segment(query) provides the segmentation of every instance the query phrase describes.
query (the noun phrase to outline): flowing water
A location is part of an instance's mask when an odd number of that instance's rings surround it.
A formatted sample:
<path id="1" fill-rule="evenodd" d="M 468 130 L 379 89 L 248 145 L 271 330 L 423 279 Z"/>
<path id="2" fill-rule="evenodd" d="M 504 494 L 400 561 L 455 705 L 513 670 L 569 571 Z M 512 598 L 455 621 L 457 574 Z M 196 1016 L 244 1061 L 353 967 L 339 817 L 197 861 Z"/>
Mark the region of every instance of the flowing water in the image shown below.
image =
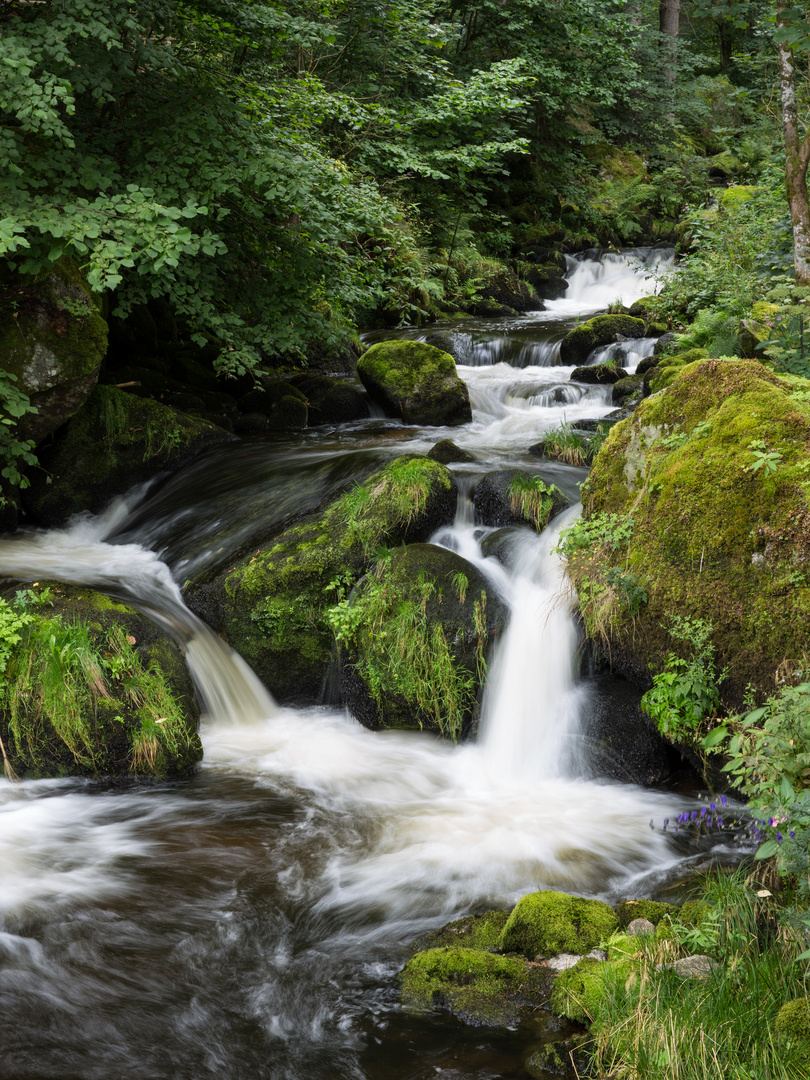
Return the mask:
<path id="1" fill-rule="evenodd" d="M 506 465 L 529 465 L 573 493 L 584 471 L 537 464 L 526 449 L 564 419 L 602 415 L 611 408 L 604 392 L 570 383 L 570 370 L 553 363 L 555 343 L 574 318 L 652 290 L 645 275 L 661 254 L 572 261 L 568 295 L 542 312 L 513 322 L 533 363 L 506 363 L 513 325 L 473 321 L 454 330 L 470 338 L 470 364 L 460 366 L 475 405 L 473 422 L 460 429 L 426 431 L 378 419 L 283 440 L 248 442 L 212 451 L 176 477 L 58 532 L 0 539 L 0 574 L 32 580 L 47 577 L 93 585 L 136 603 L 182 643 L 203 704 L 204 765 L 189 781 L 130 788 L 78 780 L 0 783 L 0 1075 L 6 1080 L 158 1080 L 204 1078 L 275 1080 L 526 1077 L 522 1061 L 545 1035 L 539 1019 L 516 1031 L 488 1031 L 403 1012 L 397 1005 L 396 976 L 416 935 L 467 912 L 512 904 L 523 893 L 547 886 L 610 899 L 648 894 L 677 877 L 698 855 L 651 826 L 684 806 L 684 797 L 586 777 L 581 723 L 589 708 L 590 688 L 577 674 L 575 628 L 563 597 L 556 538 L 575 508 L 539 536 L 517 530 L 506 565 L 484 556 L 468 493 L 473 477 Z M 240 659 L 186 609 L 177 583 L 218 566 L 299 509 L 316 505 L 349 478 L 406 449 L 425 450 L 444 434 L 475 452 L 477 463 L 459 470 L 461 494 L 456 521 L 433 538 L 475 562 L 511 608 L 511 622 L 493 659 L 478 742 L 455 747 L 419 734 L 369 732 L 340 710 L 280 708 Z"/>

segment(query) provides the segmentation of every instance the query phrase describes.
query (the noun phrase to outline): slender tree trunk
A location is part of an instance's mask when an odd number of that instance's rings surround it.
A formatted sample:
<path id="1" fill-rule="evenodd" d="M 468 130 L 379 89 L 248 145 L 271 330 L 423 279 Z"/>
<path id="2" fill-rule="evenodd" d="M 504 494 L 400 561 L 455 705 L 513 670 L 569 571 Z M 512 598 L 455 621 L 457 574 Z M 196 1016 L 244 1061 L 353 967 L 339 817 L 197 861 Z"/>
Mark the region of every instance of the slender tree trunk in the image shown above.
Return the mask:
<path id="1" fill-rule="evenodd" d="M 781 87 L 782 120 L 786 154 L 786 191 L 792 222 L 795 272 L 797 283 L 806 285 L 810 283 L 810 204 L 808 200 L 807 173 L 810 160 L 810 132 L 801 138 L 796 99 L 796 80 L 795 59 L 792 49 L 783 42 L 777 42 Z M 777 0 L 777 26 L 781 29 L 787 25 L 785 13 L 789 5 L 787 0 Z"/>
<path id="2" fill-rule="evenodd" d="M 659 30 L 663 36 L 662 41 L 664 76 L 667 82 L 671 84 L 675 83 L 677 60 L 677 47 L 679 28 L 680 0 L 659 0 Z"/>

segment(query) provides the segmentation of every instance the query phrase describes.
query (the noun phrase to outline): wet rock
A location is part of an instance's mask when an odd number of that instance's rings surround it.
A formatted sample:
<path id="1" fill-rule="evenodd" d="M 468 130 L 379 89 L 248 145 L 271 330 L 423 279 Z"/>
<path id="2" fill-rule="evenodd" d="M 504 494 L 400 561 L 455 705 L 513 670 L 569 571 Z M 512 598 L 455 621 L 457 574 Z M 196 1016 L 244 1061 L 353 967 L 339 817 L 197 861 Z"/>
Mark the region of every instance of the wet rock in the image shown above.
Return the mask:
<path id="1" fill-rule="evenodd" d="M 378 547 L 425 540 L 440 526 L 452 523 L 458 493 L 451 473 L 443 466 L 427 458 L 413 455 L 399 458 L 366 477 L 363 482 L 331 502 L 327 507 L 289 528 L 212 580 L 198 583 L 186 594 L 189 607 L 204 613 L 208 620 L 247 661 L 274 696 L 281 702 L 311 703 L 318 702 L 332 655 L 334 634 L 326 612 L 346 597 L 374 560 Z"/>
<path id="2" fill-rule="evenodd" d="M 340 653 L 342 699 L 351 712 L 364 726 L 374 729 L 430 730 L 457 740 L 476 730 L 484 663 L 493 641 L 506 627 L 507 609 L 477 568 L 454 552 L 430 544 L 410 544 L 378 562 L 353 592 L 346 613 L 347 626 Z"/>
<path id="3" fill-rule="evenodd" d="M 208 446 L 234 439 L 231 435 L 207 421 L 192 417 L 151 400 L 140 398 L 109 386 L 98 386 L 82 407 L 58 433 L 52 445 L 41 452 L 40 459 L 45 472 L 33 474 L 31 486 L 24 494 L 24 507 L 34 522 L 50 528 L 62 524 L 72 515 L 85 510 L 97 513 L 115 496 L 165 470 L 179 468 Z M 53 483 L 45 482 L 49 474 Z"/>
<path id="4" fill-rule="evenodd" d="M 633 401 L 640 401 L 643 390 L 643 379 L 636 376 L 629 376 L 614 383 L 612 391 L 612 403 L 618 407 L 628 408 Z"/>
<path id="5" fill-rule="evenodd" d="M 602 315 L 586 321 L 567 334 L 562 340 L 560 352 L 561 362 L 566 365 L 584 364 L 591 352 L 595 349 L 618 341 L 643 337 L 645 328 L 643 320 L 623 315 Z"/>
<path id="6" fill-rule="evenodd" d="M 614 384 L 620 380 L 628 377 L 628 372 L 618 364 L 610 363 L 603 363 L 578 367 L 573 370 L 570 377 L 572 382 L 603 385 Z"/>
<path id="7" fill-rule="evenodd" d="M 473 497 L 476 519 L 481 524 L 497 528 L 513 525 L 530 525 L 538 531 L 542 530 L 550 520 L 569 505 L 569 501 L 557 487 L 548 484 L 539 476 L 519 470 L 506 470 L 487 474 L 476 486 Z"/>
<path id="8" fill-rule="evenodd" d="M 347 381 L 314 374 L 301 374 L 290 377 L 289 382 L 304 395 L 309 412 L 308 419 L 309 425 L 330 424 L 341 424 L 367 418 L 371 413 L 365 397 Z"/>
<path id="9" fill-rule="evenodd" d="M 459 447 L 449 439 L 441 439 L 428 452 L 428 457 L 445 465 L 453 463 L 472 463 L 476 461 L 475 457 L 467 451 Z"/>
<path id="10" fill-rule="evenodd" d="M 364 385 L 372 397 L 379 402 L 389 415 L 399 417 L 406 423 L 430 426 L 457 426 L 471 421 L 472 413 L 466 384 L 458 377 L 453 359 L 450 355 L 423 343 L 401 340 L 379 342 L 371 347 L 358 361 L 357 370 Z"/>

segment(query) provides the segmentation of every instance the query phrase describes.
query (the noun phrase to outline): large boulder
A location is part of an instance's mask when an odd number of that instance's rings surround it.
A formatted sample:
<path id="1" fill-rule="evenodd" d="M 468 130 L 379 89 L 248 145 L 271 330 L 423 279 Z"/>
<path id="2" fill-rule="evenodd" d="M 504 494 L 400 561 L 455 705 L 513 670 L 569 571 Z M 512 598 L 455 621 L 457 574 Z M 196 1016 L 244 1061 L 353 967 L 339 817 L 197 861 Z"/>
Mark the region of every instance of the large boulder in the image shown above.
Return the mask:
<path id="1" fill-rule="evenodd" d="M 5 624 L 16 617 L 20 639 L 7 650 L 7 662 L 0 700 L 0 730 L 7 763 L 16 774 L 27 778 L 68 776 L 161 777 L 188 774 L 203 756 L 197 729 L 199 714 L 191 681 L 179 648 L 160 630 L 137 611 L 88 588 L 43 583 L 24 591 L 24 607 L 8 599 L 0 601 Z"/>
<path id="2" fill-rule="evenodd" d="M 552 890 L 543 890 L 524 896 L 516 905 L 502 931 L 499 944 L 503 951 L 520 953 L 530 959 L 537 957 L 550 957 L 563 953 L 584 955 L 617 930 L 618 921 L 613 909 L 601 901 L 579 897 Z"/>
<path id="3" fill-rule="evenodd" d="M 283 702 L 315 702 L 320 699 L 335 639 L 327 611 L 342 601 L 373 561 L 380 546 L 425 540 L 437 528 L 453 521 L 457 493 L 452 474 L 441 464 L 419 456 L 397 458 L 330 503 L 326 509 L 287 529 L 260 550 L 243 559 L 227 572 L 189 589 L 187 604 L 223 634 L 252 667 L 277 699 Z"/>
<path id="4" fill-rule="evenodd" d="M 507 610 L 478 569 L 455 552 L 429 544 L 411 544 L 380 559 L 348 599 L 331 614 L 341 643 L 341 682 L 344 704 L 368 728 L 425 729 L 456 739 L 476 728 L 478 700 L 486 672 L 486 657 L 491 640 L 506 627 Z"/>
<path id="5" fill-rule="evenodd" d="M 497 528 L 516 525 L 529 525 L 540 533 L 552 518 L 570 505 L 569 499 L 555 486 L 547 483 L 539 476 L 520 470 L 506 470 L 488 474 L 476 485 L 473 496 L 476 520 L 480 524 Z"/>
<path id="6" fill-rule="evenodd" d="M 594 349 L 627 339 L 643 338 L 645 331 L 645 324 L 643 320 L 624 315 L 602 315 L 591 319 L 577 326 L 562 339 L 560 350 L 561 362 L 566 365 L 580 365 L 585 363 L 589 355 Z"/>
<path id="7" fill-rule="evenodd" d="M 447 353 L 421 342 L 394 340 L 374 344 L 357 362 L 358 375 L 371 396 L 380 403 L 389 415 L 401 418 L 405 423 L 430 426 L 457 426 L 471 421 L 472 415 L 467 385 L 458 376 L 453 358 Z"/>
<path id="8" fill-rule="evenodd" d="M 86 402 L 58 434 L 53 444 L 41 452 L 40 460 L 46 472 L 33 474 L 31 486 L 23 495 L 24 509 L 37 524 L 51 527 L 61 525 L 72 515 L 85 510 L 97 513 L 115 496 L 167 469 L 178 469 L 206 447 L 233 439 L 231 435 L 210 422 L 192 417 L 149 399 L 139 398 L 110 386 L 97 386 Z"/>
<path id="9" fill-rule="evenodd" d="M 367 418 L 370 414 L 368 403 L 358 389 L 347 381 L 322 375 L 308 373 L 291 376 L 289 382 L 305 395 L 308 411 L 308 425 L 331 424 L 339 424 Z"/>
<path id="10" fill-rule="evenodd" d="M 571 563 L 572 572 L 586 587 L 580 598 L 586 625 L 597 638 L 606 635 L 614 669 L 647 688 L 650 666 L 662 670 L 671 652 L 683 653 L 685 646 L 666 631 L 674 616 L 703 620 L 711 626 L 718 667 L 729 667 L 721 695 L 727 707 L 742 707 L 747 685 L 763 696 L 773 692 L 774 674 L 783 662 L 806 655 L 810 603 L 810 511 L 807 488 L 810 465 L 810 382 L 776 375 L 755 361 L 709 360 L 686 365 L 666 390 L 642 401 L 631 417 L 613 428 L 594 463 L 584 494 L 585 517 L 615 514 L 632 522 L 632 533 L 620 553 L 598 539 Z M 587 599 L 599 582 L 608 580 L 620 557 L 624 585 L 632 584 L 637 605 L 622 604 L 618 587 L 611 610 L 600 612 L 600 629 Z"/>
<path id="11" fill-rule="evenodd" d="M 78 410 L 95 386 L 107 346 L 107 326 L 100 312 L 100 298 L 94 295 L 74 262 L 63 255 L 49 272 L 34 285 L 0 290 L 0 296 L 14 296 L 16 303 L 0 299 L 0 367 L 16 378 L 15 387 L 30 398 L 37 412 L 26 417 L 20 427 L 21 434 L 37 443 L 53 432 Z"/>

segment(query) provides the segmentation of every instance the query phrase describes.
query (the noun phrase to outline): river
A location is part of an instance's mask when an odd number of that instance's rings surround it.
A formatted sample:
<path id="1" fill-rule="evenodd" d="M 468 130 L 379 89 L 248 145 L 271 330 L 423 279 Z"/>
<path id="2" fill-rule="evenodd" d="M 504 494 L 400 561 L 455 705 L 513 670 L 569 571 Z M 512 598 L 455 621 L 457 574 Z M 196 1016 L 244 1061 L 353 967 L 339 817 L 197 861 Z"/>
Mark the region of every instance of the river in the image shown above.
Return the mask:
<path id="1" fill-rule="evenodd" d="M 514 1031 L 472 1029 L 440 1017 L 409 1015 L 398 1006 L 396 976 L 416 935 L 468 912 L 512 904 L 525 892 L 548 886 L 612 900 L 651 894 L 673 883 L 707 857 L 661 831 L 660 822 L 691 804 L 685 792 L 650 790 L 594 777 L 586 768 L 582 723 L 592 691 L 578 670 L 576 630 L 568 608 L 554 540 L 574 509 L 540 535 L 517 534 L 509 569 L 483 554 L 469 499 L 461 498 L 455 523 L 432 538 L 474 561 L 511 607 L 511 621 L 491 665 L 479 741 L 456 747 L 417 733 L 371 733 L 339 709 L 280 707 L 242 661 L 186 609 L 180 588 L 188 578 L 221 565 L 252 536 L 304 506 L 315 505 L 360 468 L 406 451 L 425 451 L 443 435 L 477 455 L 476 465 L 454 466 L 460 478 L 508 466 L 529 466 L 573 494 L 585 471 L 531 459 L 526 450 L 553 426 L 610 411 L 609 389 L 573 384 L 559 361 L 559 341 L 567 328 L 621 296 L 626 303 L 651 291 L 671 263 L 671 252 L 643 249 L 628 255 L 570 261 L 568 294 L 532 316 L 451 324 L 465 352 L 459 371 L 470 387 L 474 422 L 459 429 L 412 429 L 381 418 L 217 448 L 160 486 L 132 493 L 96 518 L 82 518 L 64 530 L 0 539 L 0 574 L 30 579 L 48 577 L 91 584 L 131 599 L 186 643 L 188 662 L 206 710 L 201 728 L 206 760 L 187 781 L 138 786 L 72 780 L 0 783 L 0 1075 L 6 1080 L 327 1080 L 387 1080 L 524 1078 L 524 1059 L 549 1033 L 543 1016 Z M 631 368 L 652 341 L 625 350 Z"/>

